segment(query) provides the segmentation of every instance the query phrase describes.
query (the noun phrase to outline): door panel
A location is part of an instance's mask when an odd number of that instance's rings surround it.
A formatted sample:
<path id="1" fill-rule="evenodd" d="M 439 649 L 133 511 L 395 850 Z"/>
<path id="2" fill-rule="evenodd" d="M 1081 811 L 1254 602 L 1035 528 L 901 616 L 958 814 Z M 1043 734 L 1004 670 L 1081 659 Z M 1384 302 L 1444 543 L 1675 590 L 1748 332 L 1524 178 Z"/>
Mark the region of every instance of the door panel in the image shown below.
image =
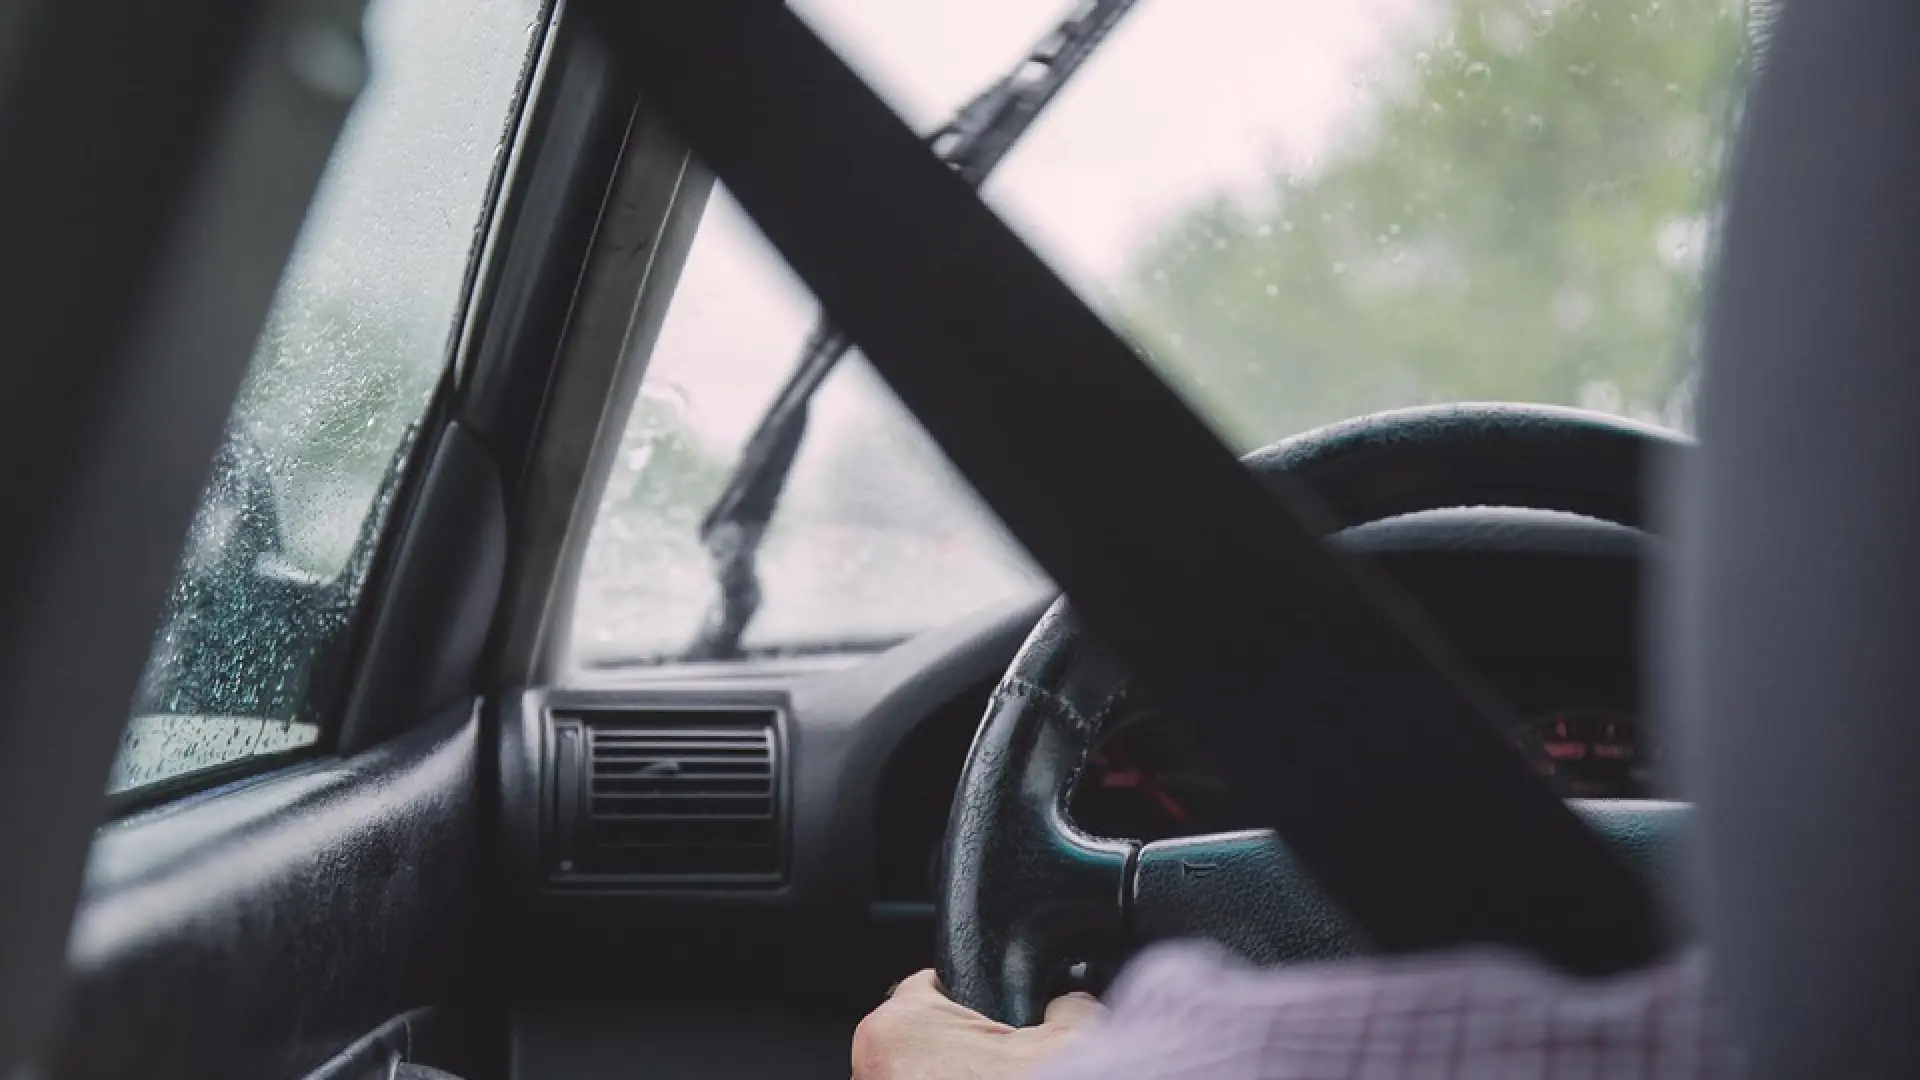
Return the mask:
<path id="1" fill-rule="evenodd" d="M 65 1080 L 301 1077 L 407 1009 L 459 999 L 474 952 L 461 946 L 474 927 L 477 843 L 475 770 L 479 731 L 472 704 L 461 704 L 402 737 L 354 758 L 319 761 L 194 797 L 107 827 L 96 842 L 69 954 L 74 980 L 54 1075 Z"/>
<path id="2" fill-rule="evenodd" d="M 109 694 L 142 715 L 125 741 L 110 823 L 97 832 L 67 950 L 70 977 L 44 1075 L 67 1078 L 385 1078 L 396 1055 L 478 1080 L 504 1075 L 506 1020 L 494 993 L 486 795 L 493 769 L 477 698 L 503 576 L 526 557 L 510 540 L 508 513 L 539 514 L 507 497 L 529 474 L 585 254 L 592 248 L 634 109 L 633 91 L 609 79 L 585 37 L 536 0 L 375 0 L 368 20 L 371 105 L 355 113 L 334 172 L 308 222 L 227 429 L 229 484 L 204 497 L 186 554 L 169 538 L 176 582 L 139 695 Z M 319 60 L 354 68 L 356 5 L 322 42 Z M 394 125 L 406 94 L 428 105 L 373 153 L 374 129 Z M 504 386 L 522 423 L 499 424 L 482 391 Z M 467 155 L 444 176 L 409 155 Z M 297 746 L 254 737 L 269 727 L 302 730 Z M 410 57 L 394 43 L 409 33 L 429 47 Z M 677 192 L 685 161 L 680 151 L 665 180 Z M 24 711 L 56 729 L 60 710 Z M 423 80 L 431 51 L 442 67 Z"/>

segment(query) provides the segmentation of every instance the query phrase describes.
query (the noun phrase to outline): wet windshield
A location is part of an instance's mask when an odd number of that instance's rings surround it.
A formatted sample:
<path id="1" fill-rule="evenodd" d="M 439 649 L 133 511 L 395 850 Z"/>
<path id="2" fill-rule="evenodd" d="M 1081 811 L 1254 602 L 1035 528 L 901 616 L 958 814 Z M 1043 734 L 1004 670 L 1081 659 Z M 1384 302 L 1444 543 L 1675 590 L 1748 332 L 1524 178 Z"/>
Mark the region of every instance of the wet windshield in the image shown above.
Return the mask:
<path id="1" fill-rule="evenodd" d="M 986 198 L 1240 450 L 1359 412 L 1426 402 L 1491 398 L 1571 404 L 1685 427 L 1696 314 L 1745 62 L 1744 4 L 1736 0 L 1207 0 L 1143 0 L 984 187 Z M 657 350 L 592 546 L 576 612 L 574 651 L 585 663 L 682 658 L 716 599 L 713 562 L 692 536 L 793 358 L 812 312 L 808 299 L 722 194 L 709 212 Z M 765 544 L 763 601 L 740 641 L 742 651 L 823 650 L 894 640 L 1035 588 L 1039 579 L 857 358 L 828 382 Z M 800 10 L 915 126 L 928 131 L 1062 14 L 1062 5 L 1026 0 L 894 4 L 884 0 L 808 0 Z"/>

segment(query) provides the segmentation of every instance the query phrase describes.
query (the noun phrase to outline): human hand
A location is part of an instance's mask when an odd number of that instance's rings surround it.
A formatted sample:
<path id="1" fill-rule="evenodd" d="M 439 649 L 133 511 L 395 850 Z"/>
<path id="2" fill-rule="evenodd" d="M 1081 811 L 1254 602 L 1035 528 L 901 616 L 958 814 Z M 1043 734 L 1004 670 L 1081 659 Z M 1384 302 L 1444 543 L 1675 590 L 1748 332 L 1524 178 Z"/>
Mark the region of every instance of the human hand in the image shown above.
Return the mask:
<path id="1" fill-rule="evenodd" d="M 852 1037 L 852 1080 L 1016 1080 L 1030 1074 L 1037 1065 L 1055 1056 L 1064 1044 L 1103 1017 L 1105 1009 L 1096 999 L 1084 994 L 1069 994 L 1050 1003 L 1041 1024 L 1019 1029 L 989 1019 L 947 998 L 932 971 L 922 970 L 900 983 L 888 1000 L 862 1020 Z"/>

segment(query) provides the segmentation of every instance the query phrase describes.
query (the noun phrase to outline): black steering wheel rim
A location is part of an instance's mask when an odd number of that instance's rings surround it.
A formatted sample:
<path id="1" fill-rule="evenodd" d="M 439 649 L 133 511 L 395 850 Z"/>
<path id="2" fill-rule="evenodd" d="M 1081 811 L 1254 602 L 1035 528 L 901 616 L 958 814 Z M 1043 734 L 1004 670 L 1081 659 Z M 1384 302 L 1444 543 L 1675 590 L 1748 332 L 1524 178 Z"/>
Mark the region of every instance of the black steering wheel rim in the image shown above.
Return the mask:
<path id="1" fill-rule="evenodd" d="M 1292 891 L 1297 925 L 1279 927 L 1274 957 L 1327 955 L 1360 947 L 1354 931 L 1286 858 L 1285 848 L 1270 834 L 1236 834 L 1210 846 L 1174 846 L 1172 861 L 1144 860 L 1137 841 L 1090 836 L 1067 818 L 1065 802 L 1096 743 L 1142 707 L 1119 664 L 1081 633 L 1064 597 L 1041 618 L 996 690 L 962 771 L 943 852 L 937 919 L 937 961 L 942 980 L 955 999 L 1001 1021 L 1023 1025 L 1037 1019 L 1048 985 L 1069 948 L 1125 935 L 1143 888 L 1165 885 L 1164 865 L 1184 880 L 1203 868 L 1225 890 L 1273 883 L 1277 873 Z M 1317 528 L 1326 536 L 1343 528 L 1413 512 L 1463 506 L 1510 506 L 1572 513 L 1642 529 L 1648 525 L 1643 479 L 1653 458 L 1682 444 L 1662 429 L 1578 410 L 1533 405 L 1473 404 L 1393 410 L 1317 429 L 1253 452 L 1243 460 L 1261 477 L 1283 478 L 1316 496 Z M 1660 822 L 1618 821 L 1629 832 L 1666 828 L 1670 809 L 1653 808 Z M 1208 910 L 1197 921 L 1219 920 L 1220 912 Z"/>

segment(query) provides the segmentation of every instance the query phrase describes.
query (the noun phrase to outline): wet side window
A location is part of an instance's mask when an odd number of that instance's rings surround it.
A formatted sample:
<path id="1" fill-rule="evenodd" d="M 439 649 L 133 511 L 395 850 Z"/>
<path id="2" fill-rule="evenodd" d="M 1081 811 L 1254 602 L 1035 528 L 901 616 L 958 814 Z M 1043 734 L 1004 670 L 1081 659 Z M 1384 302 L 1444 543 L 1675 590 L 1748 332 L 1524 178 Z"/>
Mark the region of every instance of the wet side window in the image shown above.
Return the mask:
<path id="1" fill-rule="evenodd" d="M 420 421 L 443 374 L 496 169 L 544 4 L 541 0 L 374 0 L 365 23 L 367 83 L 330 162 L 243 384 L 187 542 L 109 784 L 112 794 L 216 776 L 247 762 L 276 760 L 323 744 L 331 694 L 339 684 L 355 608 Z"/>

